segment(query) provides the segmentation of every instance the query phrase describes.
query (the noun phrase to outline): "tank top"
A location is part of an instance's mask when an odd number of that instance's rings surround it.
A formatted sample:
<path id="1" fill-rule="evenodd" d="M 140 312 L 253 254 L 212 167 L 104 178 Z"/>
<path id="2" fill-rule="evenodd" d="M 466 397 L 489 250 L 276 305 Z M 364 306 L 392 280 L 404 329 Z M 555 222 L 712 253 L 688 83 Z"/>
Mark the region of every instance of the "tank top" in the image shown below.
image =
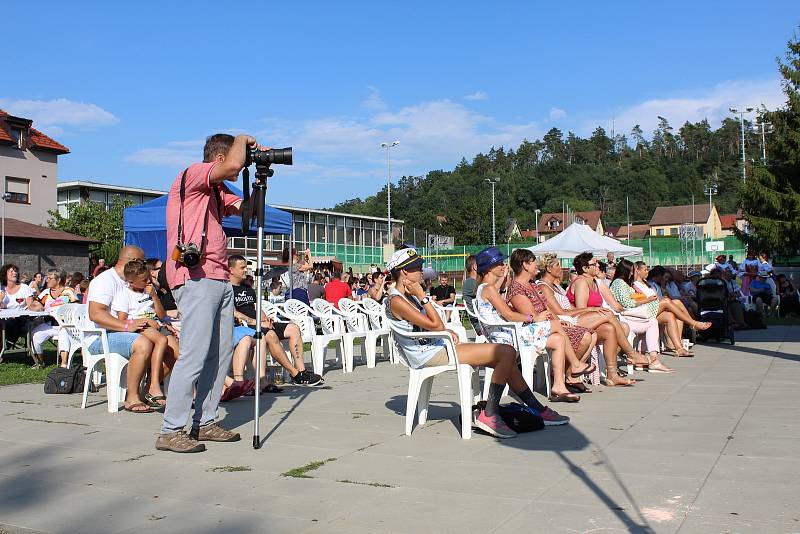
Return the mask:
<path id="1" fill-rule="evenodd" d="M 401 352 L 410 367 L 417 369 L 422 367 L 437 353 L 444 348 L 444 343 L 441 339 L 409 338 L 396 333 L 394 337 Z M 387 319 L 398 330 L 411 333 L 422 331 L 407 320 L 398 318 L 393 315 L 391 309 L 391 301 L 395 298 L 404 298 L 418 309 L 424 313 L 424 309 L 420 302 L 414 297 L 407 298 L 393 286 L 384 302 Z"/>
<path id="2" fill-rule="evenodd" d="M 604 302 L 602 296 L 597 288 L 595 280 L 595 284 L 588 284 L 589 291 L 589 295 L 586 306 L 589 307 L 602 307 Z M 575 296 L 572 290 L 572 283 L 567 290 L 566 295 L 572 305 L 575 306 Z"/>

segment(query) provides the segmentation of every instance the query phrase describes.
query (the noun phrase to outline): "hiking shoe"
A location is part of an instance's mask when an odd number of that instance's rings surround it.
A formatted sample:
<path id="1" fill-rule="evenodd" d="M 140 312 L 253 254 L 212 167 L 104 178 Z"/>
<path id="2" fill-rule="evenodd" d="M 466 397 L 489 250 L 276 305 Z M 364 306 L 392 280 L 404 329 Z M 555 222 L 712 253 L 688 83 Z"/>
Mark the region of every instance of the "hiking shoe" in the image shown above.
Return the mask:
<path id="1" fill-rule="evenodd" d="M 197 428 L 192 428 L 189 436 L 198 441 L 231 442 L 239 441 L 241 438 L 240 434 L 224 429 L 214 422 L 205 426 Z"/>
<path id="2" fill-rule="evenodd" d="M 300 372 L 294 377 L 292 379 L 293 384 L 297 385 L 308 386 L 315 386 L 322 385 L 324 381 L 323 381 L 322 377 L 308 370 L 305 370 Z"/>
<path id="3" fill-rule="evenodd" d="M 484 410 L 482 409 L 475 422 L 476 427 L 490 434 L 495 437 L 502 439 L 515 437 L 517 434 L 507 426 L 503 420 L 499 415 L 491 416 L 492 417 L 487 416 Z"/>
<path id="4" fill-rule="evenodd" d="M 155 449 L 180 453 L 191 453 L 202 452 L 206 450 L 205 445 L 200 443 L 182 430 L 173 433 L 159 434 L 155 443 Z"/>
<path id="5" fill-rule="evenodd" d="M 569 417 L 558 414 L 557 412 L 548 407 L 547 407 L 540 413 L 540 417 L 543 419 L 546 426 L 556 426 L 568 424 L 570 420 Z"/>

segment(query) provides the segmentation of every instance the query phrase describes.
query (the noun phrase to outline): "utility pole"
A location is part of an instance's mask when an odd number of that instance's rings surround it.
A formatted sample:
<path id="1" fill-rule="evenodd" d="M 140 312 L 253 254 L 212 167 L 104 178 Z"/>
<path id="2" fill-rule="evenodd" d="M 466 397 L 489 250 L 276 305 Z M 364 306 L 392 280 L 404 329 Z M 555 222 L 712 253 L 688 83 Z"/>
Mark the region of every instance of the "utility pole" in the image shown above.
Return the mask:
<path id="1" fill-rule="evenodd" d="M 746 158 L 745 139 L 744 116 L 745 113 L 749 113 L 753 111 L 753 107 L 749 107 L 741 110 L 734 108 L 729 108 L 730 113 L 739 114 L 740 118 L 741 132 L 741 142 L 742 164 L 742 178 L 743 182 L 746 181 Z"/>
<path id="2" fill-rule="evenodd" d="M 495 178 L 491 179 L 486 177 L 485 181 L 491 184 L 492 190 L 492 245 L 495 246 L 496 244 L 496 229 L 495 206 L 495 185 L 499 182 L 499 178 Z"/>

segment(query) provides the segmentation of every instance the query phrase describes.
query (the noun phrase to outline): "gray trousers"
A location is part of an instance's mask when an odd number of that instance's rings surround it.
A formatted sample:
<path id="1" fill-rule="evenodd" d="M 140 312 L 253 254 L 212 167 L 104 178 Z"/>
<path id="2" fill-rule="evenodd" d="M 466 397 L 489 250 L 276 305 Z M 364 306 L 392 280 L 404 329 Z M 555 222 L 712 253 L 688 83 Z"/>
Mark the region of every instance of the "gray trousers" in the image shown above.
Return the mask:
<path id="1" fill-rule="evenodd" d="M 171 373 L 167 396 L 167 402 L 162 425 L 162 433 L 170 433 L 184 429 L 189 417 L 193 395 L 196 385 L 195 406 L 192 427 L 206 426 L 215 420 L 224 380 L 231 362 L 233 352 L 232 339 L 234 318 L 233 290 L 228 282 L 208 279 L 189 280 L 182 286 L 173 291 L 181 319 L 180 346 L 180 356 Z"/>

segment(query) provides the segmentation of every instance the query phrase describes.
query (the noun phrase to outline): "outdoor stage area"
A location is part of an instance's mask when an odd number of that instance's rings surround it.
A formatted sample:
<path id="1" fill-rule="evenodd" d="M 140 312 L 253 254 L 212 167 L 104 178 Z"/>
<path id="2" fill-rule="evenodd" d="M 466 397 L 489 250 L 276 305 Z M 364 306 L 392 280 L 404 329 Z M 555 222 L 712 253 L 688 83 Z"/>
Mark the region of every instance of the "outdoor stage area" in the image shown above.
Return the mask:
<path id="1" fill-rule="evenodd" d="M 210 443 L 205 454 L 183 455 L 155 451 L 154 440 L 162 415 L 107 414 L 104 393 L 90 395 L 91 408 L 80 410 L 80 396 L 43 395 L 41 384 L 0 387 L 0 532 L 218 532 L 479 532 L 660 532 L 703 533 L 734 532 L 800 532 L 800 327 L 772 326 L 767 330 L 737 333 L 737 345 L 697 345 L 695 359 L 664 358 L 679 371 L 675 376 L 635 374 L 643 381 L 631 389 L 597 387 L 578 404 L 553 406 L 573 418 L 571 424 L 500 441 L 475 433 L 470 441 L 459 438 L 456 376 L 435 380 L 429 422 L 408 437 L 403 434 L 408 371 L 382 360 L 374 370 L 358 364 L 350 375 L 333 368 L 324 376 L 330 389 L 287 388 L 283 394 L 262 397 L 262 450 L 252 449 L 252 398 L 239 399 L 222 407 L 222 425 L 242 431 L 243 441 L 232 444 Z"/>

